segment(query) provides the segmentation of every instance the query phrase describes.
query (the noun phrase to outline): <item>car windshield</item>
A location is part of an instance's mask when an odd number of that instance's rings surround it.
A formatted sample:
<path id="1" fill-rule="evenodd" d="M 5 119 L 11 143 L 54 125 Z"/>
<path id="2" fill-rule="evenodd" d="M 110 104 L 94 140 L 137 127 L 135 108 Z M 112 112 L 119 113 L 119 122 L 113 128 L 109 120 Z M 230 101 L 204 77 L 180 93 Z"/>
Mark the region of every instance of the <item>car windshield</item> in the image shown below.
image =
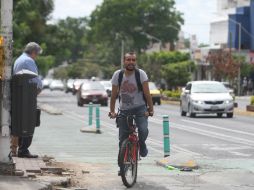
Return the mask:
<path id="1" fill-rule="evenodd" d="M 60 80 L 55 80 L 51 83 L 56 84 L 62 84 L 62 81 Z"/>
<path id="2" fill-rule="evenodd" d="M 82 90 L 104 90 L 104 88 L 100 83 L 96 82 L 92 83 L 83 83 L 82 88 Z"/>
<path id="3" fill-rule="evenodd" d="M 111 82 L 109 81 L 105 81 L 101 82 L 103 86 L 108 87 L 108 88 L 111 87 Z"/>
<path id="4" fill-rule="evenodd" d="M 149 89 L 152 90 L 157 90 L 157 88 L 153 82 L 149 82 Z"/>
<path id="5" fill-rule="evenodd" d="M 228 92 L 224 85 L 219 83 L 204 83 L 202 84 L 192 84 L 192 90 L 191 88 L 192 93 L 226 93 Z"/>

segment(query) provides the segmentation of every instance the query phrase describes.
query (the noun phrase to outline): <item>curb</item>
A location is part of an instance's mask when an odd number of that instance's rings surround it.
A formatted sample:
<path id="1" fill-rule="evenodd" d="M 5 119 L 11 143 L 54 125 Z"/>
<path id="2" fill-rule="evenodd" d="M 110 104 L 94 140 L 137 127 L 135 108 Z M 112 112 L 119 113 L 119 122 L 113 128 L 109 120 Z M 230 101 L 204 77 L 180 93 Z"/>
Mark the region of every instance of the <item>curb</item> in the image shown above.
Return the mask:
<path id="1" fill-rule="evenodd" d="M 88 126 L 86 127 L 82 127 L 80 130 L 80 132 L 85 133 L 90 133 L 101 134 L 102 133 L 101 130 L 96 128 L 96 126 Z"/>
<path id="2" fill-rule="evenodd" d="M 186 171 L 190 171 L 198 169 L 199 167 L 196 161 L 192 158 L 191 158 L 189 154 L 182 153 L 178 153 L 171 156 L 166 157 L 160 160 L 157 160 L 155 161 L 158 166 L 161 166 L 169 170 L 175 170 Z"/>
<path id="3" fill-rule="evenodd" d="M 62 115 L 63 114 L 62 111 L 54 107 L 47 104 L 39 104 L 38 107 L 43 111 L 51 115 Z"/>

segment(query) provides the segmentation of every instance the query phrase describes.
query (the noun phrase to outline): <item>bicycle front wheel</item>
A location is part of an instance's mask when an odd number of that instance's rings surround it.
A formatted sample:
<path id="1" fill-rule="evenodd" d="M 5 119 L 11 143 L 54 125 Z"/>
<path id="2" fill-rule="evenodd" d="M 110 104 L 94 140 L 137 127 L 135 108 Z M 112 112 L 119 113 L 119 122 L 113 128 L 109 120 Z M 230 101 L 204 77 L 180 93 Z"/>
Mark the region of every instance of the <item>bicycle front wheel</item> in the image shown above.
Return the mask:
<path id="1" fill-rule="evenodd" d="M 136 183 L 137 175 L 138 150 L 137 144 L 132 143 L 127 139 L 125 140 L 124 140 L 121 146 L 120 152 L 119 159 L 120 172 L 123 183 L 127 188 L 131 187 Z"/>

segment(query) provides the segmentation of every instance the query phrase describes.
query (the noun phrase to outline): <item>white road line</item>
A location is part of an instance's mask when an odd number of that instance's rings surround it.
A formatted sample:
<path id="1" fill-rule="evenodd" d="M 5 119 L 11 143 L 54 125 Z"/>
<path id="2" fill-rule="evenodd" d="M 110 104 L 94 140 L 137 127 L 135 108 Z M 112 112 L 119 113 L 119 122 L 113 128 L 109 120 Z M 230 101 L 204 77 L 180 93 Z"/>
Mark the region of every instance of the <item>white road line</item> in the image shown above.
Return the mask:
<path id="1" fill-rule="evenodd" d="M 237 156 L 248 157 L 249 157 L 253 154 L 247 154 L 234 151 L 227 151 L 230 153 Z"/>
<path id="2" fill-rule="evenodd" d="M 172 145 L 172 150 L 175 150 L 177 152 L 184 152 L 191 155 L 201 156 L 201 154 L 194 152 L 191 151 L 187 149 L 185 149 L 177 145 Z M 107 128 L 113 131 L 119 132 L 118 131 L 118 130 L 115 125 L 104 121 L 102 122 L 102 126 Z M 83 118 L 82 116 L 78 114 L 73 112 L 67 111 L 68 112 L 64 112 L 67 113 L 71 114 L 74 116 L 66 115 L 68 116 L 79 121 L 83 122 L 83 120 L 79 119 L 77 119 L 79 118 Z M 163 148 L 163 146 L 162 142 L 159 141 L 151 138 L 146 139 L 151 143 L 158 146 L 158 147 Z M 163 153 L 163 151 L 159 151 L 156 149 L 153 150 L 160 153 Z M 77 118 L 76 117 L 77 117 L 79 117 Z"/>
<path id="3" fill-rule="evenodd" d="M 211 128 L 218 129 L 222 130 L 236 133 L 241 134 L 252 136 L 254 136 L 254 134 L 252 133 L 242 131 L 238 130 L 223 128 L 215 125 L 207 124 L 205 123 L 192 121 L 183 119 L 181 121 L 194 124 L 202 126 L 210 127 Z"/>

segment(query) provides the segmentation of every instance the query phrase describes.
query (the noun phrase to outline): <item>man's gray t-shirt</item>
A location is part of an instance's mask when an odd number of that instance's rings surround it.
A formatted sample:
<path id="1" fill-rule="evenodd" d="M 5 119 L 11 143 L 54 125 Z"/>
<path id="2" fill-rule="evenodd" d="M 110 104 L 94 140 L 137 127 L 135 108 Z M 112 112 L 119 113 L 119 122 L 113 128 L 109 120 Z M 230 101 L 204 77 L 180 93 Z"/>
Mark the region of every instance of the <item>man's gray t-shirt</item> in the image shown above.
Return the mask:
<path id="1" fill-rule="evenodd" d="M 145 105 L 145 102 L 143 97 L 143 93 L 141 90 L 139 93 L 135 76 L 135 72 L 133 72 L 133 74 L 129 76 L 125 76 L 125 74 L 124 73 L 123 77 L 119 94 L 120 96 L 120 109 L 122 110 L 126 110 Z M 111 81 L 113 85 L 118 86 L 118 82 L 119 74 L 121 70 L 119 70 L 114 73 Z M 148 79 L 147 75 L 143 70 L 139 69 L 140 75 L 140 80 L 143 85 L 143 82 L 148 81 Z"/>

